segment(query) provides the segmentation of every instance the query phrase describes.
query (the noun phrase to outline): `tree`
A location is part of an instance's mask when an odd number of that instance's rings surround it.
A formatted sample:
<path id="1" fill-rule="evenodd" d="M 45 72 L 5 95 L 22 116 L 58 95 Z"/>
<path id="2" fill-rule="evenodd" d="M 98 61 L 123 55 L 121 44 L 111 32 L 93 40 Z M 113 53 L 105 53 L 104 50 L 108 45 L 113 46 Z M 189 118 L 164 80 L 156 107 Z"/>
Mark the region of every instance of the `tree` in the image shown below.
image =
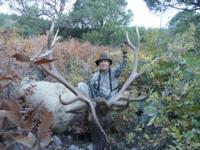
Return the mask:
<path id="1" fill-rule="evenodd" d="M 15 14 L 10 15 L 4 14 L 0 14 L 0 20 L 1 20 L 0 24 L 0 28 L 2 28 L 4 30 L 11 30 L 16 29 L 19 34 L 24 37 L 28 37 L 46 33 L 46 32 L 50 26 L 50 24 L 49 20 L 44 20 L 44 19 L 31 16 L 31 14 L 28 14 L 19 16 Z"/>
<path id="2" fill-rule="evenodd" d="M 181 33 L 177 33 L 173 42 L 168 45 L 168 49 L 171 51 L 174 51 L 179 55 L 183 54 L 188 51 L 195 48 L 196 43 L 195 38 L 195 36 L 196 28 L 194 24 L 191 23 L 188 25 L 189 27 L 185 32 Z"/>
<path id="3" fill-rule="evenodd" d="M 190 23 L 194 23 L 198 28 L 198 22 L 200 22 L 200 14 L 193 12 L 184 11 L 180 12 L 173 17 L 170 21 L 169 23 L 169 27 L 175 34 L 178 33 L 182 33 L 186 31 L 187 30 Z"/>
<path id="4" fill-rule="evenodd" d="M 38 12 L 33 14 L 33 15 L 37 16 L 35 17 L 45 16 L 49 18 L 56 17 L 57 17 L 61 15 L 65 14 L 69 12 L 71 5 L 72 7 L 73 0 L 37 0 L 10 0 L 6 1 L 3 1 L 3 3 L 9 5 L 10 8 L 16 11 L 22 15 L 27 14 L 29 14 L 31 10 L 33 13 L 33 11 Z"/>
<path id="5" fill-rule="evenodd" d="M 169 8 L 173 8 L 181 10 L 183 10 L 177 14 L 177 15 L 173 17 L 169 23 L 169 28 L 171 32 L 172 37 L 176 37 L 174 36 L 178 33 L 183 33 L 188 30 L 188 25 L 189 27 L 191 23 L 195 26 L 196 30 L 195 35 L 195 41 L 198 41 L 199 41 L 200 38 L 199 33 L 200 33 L 199 24 L 200 20 L 198 11 L 196 10 L 200 10 L 200 1 L 198 0 L 157 0 L 144 0 L 149 8 L 149 9 L 154 11 L 157 12 L 161 11 L 159 12 L 165 11 Z M 194 49 L 196 49 L 197 52 L 200 47 L 200 44 L 197 43 L 199 42 L 196 42 L 196 45 Z"/>
<path id="6" fill-rule="evenodd" d="M 132 15 L 131 11 L 129 10 L 126 11 L 127 2 L 124 0 L 106 0 L 102 1 L 94 0 L 77 0 L 75 4 L 74 5 L 74 9 L 72 13 L 70 14 L 69 19 L 71 19 L 71 20 L 73 27 L 86 28 L 98 29 L 102 27 L 106 24 L 110 23 L 114 23 L 117 25 L 126 25 L 130 22 Z"/>
<path id="7" fill-rule="evenodd" d="M 130 10 L 126 10 L 127 2 L 124 0 L 106 0 L 102 1 L 96 0 L 77 0 L 74 6 L 74 8 L 73 12 L 69 15 L 68 20 L 69 26 L 72 28 L 78 28 L 78 29 L 87 31 L 83 36 L 85 40 L 89 40 L 91 42 L 95 44 L 101 44 L 105 45 L 108 44 L 116 45 L 117 41 L 113 40 L 114 39 L 120 39 L 116 37 L 122 37 L 123 30 L 122 27 L 126 25 L 128 25 L 131 20 L 132 16 L 132 14 Z"/>
<path id="8" fill-rule="evenodd" d="M 16 21 L 17 16 L 15 15 L 0 14 L 0 20 L 1 20 L 0 24 L 0 28 L 7 30 L 9 30 L 13 28 L 16 24 L 17 20 Z M 14 17 L 15 19 L 16 20 L 13 19 Z"/>
<path id="9" fill-rule="evenodd" d="M 198 0 L 144 0 L 149 8 L 150 10 L 159 11 L 164 11 L 168 9 L 169 8 L 173 8 L 183 10 L 200 10 L 200 1 Z"/>
<path id="10" fill-rule="evenodd" d="M 53 1 L 41 0 L 43 1 L 35 0 L 10 0 L 8 1 L 2 1 L 3 4 L 5 4 L 9 5 L 9 7 L 17 12 L 17 16 L 16 14 L 14 18 L 13 16 L 12 18 L 12 14 L 9 20 L 7 18 L 5 22 L 1 23 L 5 25 L 0 25 L 5 29 L 14 27 L 18 29 L 18 32 L 20 32 L 22 36 L 26 37 L 34 35 L 41 34 L 45 33 L 46 31 L 50 26 L 49 21 L 48 19 L 44 20 L 44 16 L 51 18 L 53 17 L 57 17 L 63 13 L 65 13 L 66 9 L 67 0 L 59 0 Z M 8 21 L 12 21 L 12 24 L 7 23 Z M 53 7 L 53 3 L 54 5 L 56 7 Z"/>
<path id="11" fill-rule="evenodd" d="M 50 22 L 49 20 L 45 20 L 41 18 L 34 17 L 34 18 L 32 17 L 31 19 L 30 15 L 27 14 L 27 15 L 18 16 L 18 28 L 23 36 L 26 37 L 33 36 L 41 34 L 45 34 L 48 29 L 50 26 Z"/>
<path id="12" fill-rule="evenodd" d="M 182 34 L 187 31 L 188 31 L 188 27 L 190 27 L 192 23 L 195 29 L 194 35 L 195 39 L 194 39 L 195 41 L 195 45 L 194 49 L 197 53 L 200 48 L 200 45 L 198 41 L 200 40 L 200 25 L 199 27 L 200 19 L 200 14 L 195 12 L 193 12 L 183 11 L 179 13 L 170 20 L 169 24 L 169 28 L 172 35 L 181 34 Z"/>

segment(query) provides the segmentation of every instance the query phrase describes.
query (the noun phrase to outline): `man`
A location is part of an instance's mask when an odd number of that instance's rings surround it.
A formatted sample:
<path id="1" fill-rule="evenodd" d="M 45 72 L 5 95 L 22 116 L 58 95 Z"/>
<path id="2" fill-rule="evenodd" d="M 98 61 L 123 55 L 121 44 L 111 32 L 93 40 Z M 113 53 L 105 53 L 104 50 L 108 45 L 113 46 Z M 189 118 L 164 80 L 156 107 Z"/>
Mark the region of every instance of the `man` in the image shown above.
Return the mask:
<path id="1" fill-rule="evenodd" d="M 127 63 L 127 49 L 128 49 L 126 44 L 123 44 L 121 47 L 122 54 L 122 58 L 120 63 L 115 67 L 111 68 L 112 62 L 112 60 L 108 57 L 107 53 L 102 53 L 99 58 L 99 59 L 95 61 L 96 65 L 100 68 L 99 69 L 97 72 L 96 71 L 89 82 L 88 80 L 88 86 L 83 83 L 79 83 L 78 88 L 82 91 L 88 96 L 92 98 L 99 97 L 103 97 L 107 100 L 110 100 L 118 91 L 118 84 L 117 79 L 125 68 Z"/>
<path id="2" fill-rule="evenodd" d="M 95 62 L 98 67 L 98 71 L 97 71 L 93 74 L 92 78 L 88 80 L 86 84 L 82 82 L 78 84 L 78 88 L 87 96 L 91 98 L 99 97 L 103 97 L 107 100 L 110 100 L 118 91 L 118 86 L 117 79 L 125 68 L 127 64 L 127 48 L 129 47 L 125 44 L 121 45 L 122 57 L 120 63 L 111 69 L 112 61 L 108 56 L 107 53 L 102 53 L 99 58 L 99 59 L 95 61 Z M 91 131 L 92 138 L 94 143 L 96 143 L 96 148 L 94 149 L 107 149 L 109 148 L 109 144 L 105 140 L 104 136 L 97 126 L 96 123 L 92 117 L 90 115 L 89 124 L 89 128 Z M 113 122 L 111 111 L 105 110 L 97 105 L 95 109 L 99 120 L 104 129 L 106 128 L 110 128 Z"/>

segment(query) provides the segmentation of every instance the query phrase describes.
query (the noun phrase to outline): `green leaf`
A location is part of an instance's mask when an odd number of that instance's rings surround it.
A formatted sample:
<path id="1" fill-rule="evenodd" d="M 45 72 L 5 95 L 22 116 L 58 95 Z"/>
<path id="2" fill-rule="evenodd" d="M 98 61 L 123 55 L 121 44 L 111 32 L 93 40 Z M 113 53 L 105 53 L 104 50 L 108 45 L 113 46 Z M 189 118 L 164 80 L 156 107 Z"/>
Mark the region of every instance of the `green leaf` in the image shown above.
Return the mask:
<path id="1" fill-rule="evenodd" d="M 151 118 L 147 125 L 147 126 L 151 126 L 154 122 L 156 118 L 156 116 L 155 116 Z"/>

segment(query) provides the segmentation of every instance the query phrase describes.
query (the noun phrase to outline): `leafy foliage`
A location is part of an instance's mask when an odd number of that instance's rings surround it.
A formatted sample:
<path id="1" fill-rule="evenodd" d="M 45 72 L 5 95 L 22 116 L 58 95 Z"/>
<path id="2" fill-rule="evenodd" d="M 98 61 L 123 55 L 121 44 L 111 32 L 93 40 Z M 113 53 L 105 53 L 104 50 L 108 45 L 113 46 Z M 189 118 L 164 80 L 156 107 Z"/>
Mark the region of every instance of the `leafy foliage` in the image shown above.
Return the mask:
<path id="1" fill-rule="evenodd" d="M 200 9 L 200 5 L 199 1 L 193 0 L 172 0 L 174 1 L 168 0 L 144 0 L 147 4 L 147 5 L 151 10 L 160 11 L 164 11 L 169 8 L 172 8 L 184 10 L 198 10 Z"/>
<path id="2" fill-rule="evenodd" d="M 11 31 L 13 30 L 17 30 L 17 31 L 20 35 L 24 37 L 28 37 L 35 36 L 40 34 L 44 34 L 46 31 L 50 26 L 50 22 L 47 20 L 42 19 L 32 16 L 32 14 L 20 15 L 22 16 L 14 15 L 8 15 L 0 14 L 1 21 L 0 26 L 3 30 Z"/>
<path id="3" fill-rule="evenodd" d="M 144 57 L 147 63 L 151 61 L 147 59 L 149 56 L 152 60 L 153 58 L 152 54 L 156 53 L 158 55 L 164 56 L 163 59 L 158 59 L 157 63 L 151 65 L 148 72 L 134 84 L 138 88 L 131 88 L 135 92 L 131 92 L 140 94 L 145 88 L 149 88 L 150 96 L 148 100 L 143 104 L 142 108 L 136 105 L 132 105 L 134 111 L 142 109 L 144 112 L 141 117 L 141 124 L 138 124 L 137 118 L 139 117 L 133 116 L 136 120 L 132 120 L 127 114 L 123 114 L 124 117 L 132 123 L 129 124 L 136 124 L 136 126 L 133 133 L 129 132 L 124 138 L 129 146 L 133 142 L 139 140 L 141 141 L 137 144 L 144 143 L 148 146 L 142 145 L 141 147 L 145 149 L 159 149 L 158 147 L 152 147 L 146 143 L 149 139 L 153 139 L 154 143 L 160 143 L 161 149 L 199 149 L 199 124 L 200 126 L 199 117 L 199 89 L 200 85 L 199 78 L 199 68 L 197 64 L 199 63 L 198 55 L 193 51 L 190 50 L 194 48 L 195 42 L 195 27 L 192 23 L 189 28 L 182 33 L 178 33 L 173 37 L 173 41 L 168 40 L 167 45 L 165 43 L 165 52 L 163 49 L 159 49 L 160 46 L 151 48 L 157 41 L 150 38 L 145 37 L 144 39 L 152 40 L 150 46 L 144 48 L 148 51 L 145 51 L 148 57 Z M 161 126 L 160 134 L 153 132 L 152 135 L 148 133 L 148 128 L 157 128 Z M 138 134 L 136 128 L 142 128 Z M 160 137 L 158 136 L 162 134 L 162 138 L 158 139 L 154 136 Z M 163 141 L 167 142 L 167 145 L 162 145 Z M 122 123 L 120 128 L 123 128 Z M 128 132 L 129 128 L 125 130 Z M 150 119 L 145 119 L 146 117 Z"/>
<path id="4" fill-rule="evenodd" d="M 69 19 L 71 19 L 71 24 L 73 27 L 86 28 L 98 29 L 103 27 L 104 25 L 112 23 L 112 24 L 119 25 L 127 25 L 129 22 L 131 17 L 131 13 L 130 10 L 126 11 L 125 9 L 127 5 L 127 2 L 123 0 L 109 1 L 111 0 L 100 1 L 96 0 L 94 1 L 88 0 L 84 1 L 80 0 L 77 0 L 74 6 L 74 9 L 72 13 L 70 14 Z"/>
<path id="5" fill-rule="evenodd" d="M 88 0 L 84 1 L 80 0 L 77 0 L 72 11 L 69 16 L 62 16 L 60 20 L 58 20 L 58 27 L 62 29 L 62 33 L 68 34 L 69 33 L 67 29 L 69 28 L 75 31 L 73 35 L 79 35 L 75 37 L 81 37 L 84 41 L 89 41 L 94 44 L 107 45 L 115 45 L 115 47 L 118 43 L 117 42 L 123 38 L 124 34 L 123 26 L 127 25 L 131 21 L 132 13 L 128 10 L 126 11 L 127 2 L 125 0 L 109 1 L 111 0 L 99 1 L 95 0 L 95 1 Z M 65 28 L 67 24 L 68 28 Z"/>
<path id="6" fill-rule="evenodd" d="M 181 33 L 185 32 L 188 28 L 189 26 L 190 28 L 193 23 L 193 27 L 195 31 L 196 32 L 191 32 L 196 35 L 195 36 L 193 41 L 195 45 L 194 46 L 191 50 L 195 51 L 197 54 L 199 53 L 198 50 L 200 46 L 198 40 L 199 42 L 200 37 L 199 36 L 199 30 L 200 32 L 199 25 L 200 20 L 199 17 L 199 13 L 183 11 L 183 12 L 178 13 L 177 15 L 172 18 L 169 24 L 169 26 L 171 33 L 171 34 L 175 35 L 173 34 Z M 191 34 L 190 32 L 189 34 Z"/>
<path id="7" fill-rule="evenodd" d="M 170 44 L 167 46 L 169 46 L 168 49 L 172 51 L 176 51 L 177 54 L 182 54 L 187 51 L 195 48 L 196 44 L 195 38 L 196 26 L 195 28 L 194 24 L 190 24 L 188 31 L 183 32 L 185 33 L 180 34 L 176 34 L 174 41 Z"/>
<path id="8" fill-rule="evenodd" d="M 19 33 L 25 37 L 31 37 L 40 34 L 44 34 L 50 26 L 49 20 L 41 16 L 47 15 L 51 18 L 55 15 L 56 28 L 60 28 L 60 33 L 63 37 L 68 38 L 74 37 L 83 39 L 95 44 L 108 45 L 118 45 L 118 40 L 122 40 L 124 37 L 124 32 L 123 27 L 129 24 L 132 19 L 132 14 L 130 10 L 126 9 L 128 3 L 124 0 L 109 1 L 111 0 L 100 1 L 86 0 L 87 1 L 78 0 L 75 2 L 73 10 L 67 9 L 67 5 L 71 5 L 74 3 L 69 0 L 44 1 L 40 1 L 34 0 L 35 1 L 24 0 L 21 1 L 10 1 L 6 3 L 14 9 L 20 11 L 21 15 L 0 15 L 3 21 L 0 23 L 0 27 L 6 29 L 10 29 L 17 28 Z"/>
<path id="9" fill-rule="evenodd" d="M 3 4 L 8 5 L 9 7 L 22 15 L 32 14 L 33 17 L 38 17 L 45 16 L 51 18 L 60 16 L 60 15 L 68 13 L 69 10 L 69 6 L 72 1 L 70 0 L 57 0 L 53 1 L 49 0 L 40 1 L 36 0 L 18 0 L 14 1 L 10 0 L 12 1 L 3 1 Z"/>

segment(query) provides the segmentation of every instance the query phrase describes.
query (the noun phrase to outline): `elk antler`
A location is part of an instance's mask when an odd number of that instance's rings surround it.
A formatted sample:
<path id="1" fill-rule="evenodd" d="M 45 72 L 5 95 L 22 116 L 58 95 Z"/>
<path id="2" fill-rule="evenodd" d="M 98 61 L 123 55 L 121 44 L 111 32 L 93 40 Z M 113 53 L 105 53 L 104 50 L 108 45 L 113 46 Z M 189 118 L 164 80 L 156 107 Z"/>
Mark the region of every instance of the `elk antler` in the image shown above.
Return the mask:
<path id="1" fill-rule="evenodd" d="M 105 132 L 100 123 L 96 114 L 95 108 L 96 104 L 90 99 L 82 94 L 82 93 L 77 90 L 68 82 L 65 79 L 60 73 L 57 69 L 54 63 L 55 62 L 52 62 L 48 64 L 50 66 L 46 67 L 45 65 L 41 64 L 40 65 L 44 71 L 50 75 L 55 78 L 67 88 L 77 97 L 66 104 L 60 97 L 60 101 L 63 105 L 67 105 L 76 101 L 79 100 L 87 103 L 91 109 L 92 114 L 98 126 L 103 134 L 104 134 L 107 141 L 108 142 L 109 142 L 108 138 Z M 57 41 L 58 41 L 60 37 L 58 37 L 58 29 L 55 35 L 53 35 L 54 29 L 54 23 L 52 23 L 52 25 L 48 35 L 48 44 L 47 42 L 48 51 L 43 54 L 38 55 L 40 54 L 35 55 L 32 59 L 33 60 L 40 58 L 42 58 L 46 57 L 51 60 L 53 59 L 53 54 L 54 46 L 56 42 Z"/>
<path id="2" fill-rule="evenodd" d="M 122 87 L 117 94 L 111 100 L 106 102 L 108 107 L 123 107 L 128 105 L 129 103 L 129 101 L 137 101 L 146 99 L 149 96 L 142 96 L 132 100 L 121 95 L 124 93 L 124 92 L 135 79 L 143 73 L 138 73 L 138 56 L 140 45 L 140 37 L 139 32 L 137 27 L 136 26 L 137 40 L 137 46 L 135 46 L 130 42 L 129 37 L 127 31 L 126 33 L 126 37 L 127 41 L 124 43 L 126 44 L 133 50 L 134 58 L 134 62 L 133 66 L 132 71 L 129 77 L 123 85 Z"/>

